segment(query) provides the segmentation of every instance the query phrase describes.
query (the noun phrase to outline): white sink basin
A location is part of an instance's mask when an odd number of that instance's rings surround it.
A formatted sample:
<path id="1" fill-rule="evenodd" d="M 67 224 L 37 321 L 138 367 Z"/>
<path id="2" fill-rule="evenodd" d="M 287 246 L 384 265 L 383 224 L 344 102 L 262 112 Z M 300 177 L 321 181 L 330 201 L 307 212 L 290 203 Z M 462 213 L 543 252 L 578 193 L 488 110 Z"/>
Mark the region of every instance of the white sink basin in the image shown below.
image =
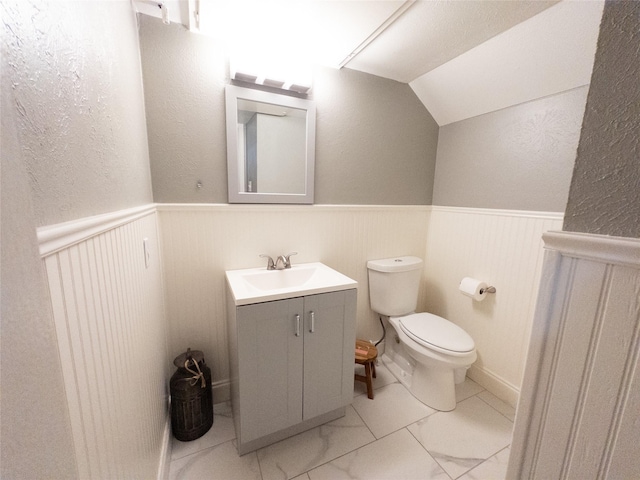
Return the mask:
<path id="1" fill-rule="evenodd" d="M 357 287 L 357 282 L 321 263 L 308 263 L 306 264 L 293 265 L 290 269 L 278 270 L 267 270 L 265 267 L 230 271 L 226 272 L 227 283 L 233 296 L 236 305 L 243 305 L 334 291 L 345 290 Z"/>
<path id="2" fill-rule="evenodd" d="M 302 287 L 314 276 L 317 271 L 317 267 L 309 267 L 293 268 L 289 269 L 281 270 L 263 270 L 257 273 L 250 273 L 243 276 L 243 279 L 252 286 L 261 291 L 270 291 L 276 289 Z"/>

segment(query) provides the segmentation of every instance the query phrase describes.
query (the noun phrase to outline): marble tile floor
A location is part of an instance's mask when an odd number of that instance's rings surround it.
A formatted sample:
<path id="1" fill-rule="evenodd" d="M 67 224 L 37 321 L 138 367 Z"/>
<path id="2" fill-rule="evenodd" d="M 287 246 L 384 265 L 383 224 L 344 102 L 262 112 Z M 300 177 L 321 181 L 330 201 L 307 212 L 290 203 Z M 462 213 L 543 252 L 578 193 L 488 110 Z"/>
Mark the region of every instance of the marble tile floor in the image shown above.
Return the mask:
<path id="1" fill-rule="evenodd" d="M 344 417 L 241 457 L 237 454 L 231 409 L 229 404 L 217 404 L 214 409 L 214 425 L 206 435 L 192 442 L 181 442 L 173 439 L 169 480 L 213 479 L 270 480 L 275 479 L 316 480 L 331 479 L 381 479 L 496 480 L 505 478 L 515 410 L 469 379 L 456 387 L 457 407 L 453 412 L 439 412 L 419 403 L 381 363 L 377 368 L 378 378 L 374 380 L 375 400 L 367 399 L 365 384 L 356 381 L 353 401 Z"/>

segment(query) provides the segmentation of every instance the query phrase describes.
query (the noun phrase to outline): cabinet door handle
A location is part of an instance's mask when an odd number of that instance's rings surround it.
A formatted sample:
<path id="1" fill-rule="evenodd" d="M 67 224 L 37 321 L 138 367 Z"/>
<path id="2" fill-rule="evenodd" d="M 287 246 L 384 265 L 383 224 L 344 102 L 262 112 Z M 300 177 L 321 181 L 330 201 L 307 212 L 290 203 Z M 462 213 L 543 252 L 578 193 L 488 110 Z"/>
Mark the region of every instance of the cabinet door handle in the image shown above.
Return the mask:
<path id="1" fill-rule="evenodd" d="M 295 336 L 299 337 L 300 335 L 300 315 L 298 314 L 295 315 L 296 319 L 296 327 Z"/>
<path id="2" fill-rule="evenodd" d="M 310 333 L 314 333 L 315 331 L 315 314 L 312 310 L 310 313 Z"/>

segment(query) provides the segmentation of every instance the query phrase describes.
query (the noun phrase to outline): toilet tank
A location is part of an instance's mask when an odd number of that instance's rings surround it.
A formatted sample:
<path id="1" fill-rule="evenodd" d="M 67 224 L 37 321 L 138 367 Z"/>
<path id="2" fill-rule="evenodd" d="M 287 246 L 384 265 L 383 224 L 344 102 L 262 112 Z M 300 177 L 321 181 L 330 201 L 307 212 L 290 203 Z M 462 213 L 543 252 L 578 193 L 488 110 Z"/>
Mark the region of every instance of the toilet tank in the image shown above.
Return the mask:
<path id="1" fill-rule="evenodd" d="M 378 260 L 372 260 L 367 262 L 369 285 L 370 306 L 374 311 L 384 315 L 395 316 L 411 313 L 416 310 L 422 265 L 423 261 L 419 257 L 405 256 Z"/>

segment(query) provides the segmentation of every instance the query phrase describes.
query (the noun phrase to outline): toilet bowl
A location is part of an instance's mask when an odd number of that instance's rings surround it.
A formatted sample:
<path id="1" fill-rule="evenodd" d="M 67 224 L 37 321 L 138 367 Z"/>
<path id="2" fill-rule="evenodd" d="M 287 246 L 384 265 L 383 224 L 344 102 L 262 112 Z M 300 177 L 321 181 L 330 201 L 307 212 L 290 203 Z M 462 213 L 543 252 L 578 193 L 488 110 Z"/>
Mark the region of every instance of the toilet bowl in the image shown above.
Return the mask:
<path id="1" fill-rule="evenodd" d="M 441 411 L 450 411 L 456 407 L 455 384 L 464 381 L 466 370 L 478 358 L 473 340 L 465 331 L 445 319 L 429 313 L 415 313 L 404 316 L 388 317 L 388 324 L 399 338 L 399 344 L 395 344 L 393 340 L 387 340 L 385 347 L 386 364 L 389 360 L 397 364 L 391 370 L 416 398 L 428 406 Z"/>
<path id="2" fill-rule="evenodd" d="M 382 359 L 399 381 L 404 384 L 415 397 L 423 403 L 437 410 L 446 411 L 452 410 L 456 407 L 455 384 L 463 381 L 467 370 L 477 357 L 474 341 L 464 330 L 446 319 L 426 312 L 416 313 L 417 300 L 422 260 L 416 257 L 398 257 L 389 259 L 369 261 L 367 265 L 369 273 L 369 287 L 371 308 L 387 320 L 387 329 L 392 328 L 394 335 L 388 329 L 385 345 L 385 354 Z"/>

